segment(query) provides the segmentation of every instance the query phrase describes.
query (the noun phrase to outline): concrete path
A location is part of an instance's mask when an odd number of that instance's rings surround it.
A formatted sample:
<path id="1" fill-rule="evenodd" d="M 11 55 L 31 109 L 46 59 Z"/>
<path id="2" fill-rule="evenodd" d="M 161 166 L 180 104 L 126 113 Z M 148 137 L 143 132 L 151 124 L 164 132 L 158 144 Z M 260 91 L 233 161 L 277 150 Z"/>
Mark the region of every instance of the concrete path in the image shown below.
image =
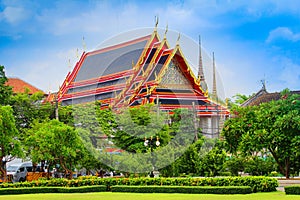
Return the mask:
<path id="1" fill-rule="evenodd" d="M 278 179 L 279 187 L 277 187 L 277 190 L 282 191 L 284 191 L 284 187 L 286 186 L 295 185 L 300 185 L 300 179 L 296 178 L 298 179 Z"/>

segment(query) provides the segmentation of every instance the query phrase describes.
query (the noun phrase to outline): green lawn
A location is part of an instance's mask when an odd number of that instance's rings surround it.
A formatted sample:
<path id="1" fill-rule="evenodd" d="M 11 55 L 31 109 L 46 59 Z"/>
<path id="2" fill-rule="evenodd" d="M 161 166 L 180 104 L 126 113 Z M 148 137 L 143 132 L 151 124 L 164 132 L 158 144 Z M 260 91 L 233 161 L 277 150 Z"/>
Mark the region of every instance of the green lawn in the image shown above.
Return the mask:
<path id="1" fill-rule="evenodd" d="M 285 193 L 277 191 L 278 192 L 264 193 L 257 193 L 245 195 L 222 195 L 200 194 L 149 194 L 127 193 L 112 193 L 108 192 L 100 193 L 85 193 L 63 194 L 41 194 L 19 195 L 6 195 L 0 196 L 0 200 L 30 200 L 34 199 L 45 200 L 89 200 L 89 199 L 94 200 L 98 199 L 111 200 L 154 200 L 152 199 L 159 200 L 183 200 L 187 199 L 192 200 L 225 200 L 229 199 L 230 200 L 264 200 L 268 199 L 275 200 L 293 200 L 300 199 L 300 195 L 285 195 Z"/>

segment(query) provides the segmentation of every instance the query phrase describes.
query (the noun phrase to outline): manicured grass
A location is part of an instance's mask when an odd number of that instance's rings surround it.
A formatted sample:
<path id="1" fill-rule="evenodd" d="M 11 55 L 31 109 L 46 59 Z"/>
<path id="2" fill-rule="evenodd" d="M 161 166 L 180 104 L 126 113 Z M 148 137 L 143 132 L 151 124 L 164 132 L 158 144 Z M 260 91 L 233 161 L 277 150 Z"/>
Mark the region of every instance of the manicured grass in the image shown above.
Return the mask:
<path id="1" fill-rule="evenodd" d="M 300 195 L 285 195 L 285 193 L 277 191 L 278 192 L 262 193 L 258 193 L 243 195 L 223 195 L 201 194 L 154 194 L 120 193 L 113 193 L 109 192 L 97 193 L 84 193 L 62 194 L 41 194 L 19 195 L 8 195 L 0 196 L 0 200 L 30 200 L 34 199 L 49 200 L 93 200 L 97 199 L 108 200 L 122 200 L 126 199 L 135 200 L 154 200 L 152 199 L 159 200 L 183 200 L 187 199 L 192 200 L 220 200 L 218 199 L 227 200 L 241 200 L 239 199 L 248 200 L 263 200 L 267 199 L 276 200 L 293 200 L 300 199 Z"/>

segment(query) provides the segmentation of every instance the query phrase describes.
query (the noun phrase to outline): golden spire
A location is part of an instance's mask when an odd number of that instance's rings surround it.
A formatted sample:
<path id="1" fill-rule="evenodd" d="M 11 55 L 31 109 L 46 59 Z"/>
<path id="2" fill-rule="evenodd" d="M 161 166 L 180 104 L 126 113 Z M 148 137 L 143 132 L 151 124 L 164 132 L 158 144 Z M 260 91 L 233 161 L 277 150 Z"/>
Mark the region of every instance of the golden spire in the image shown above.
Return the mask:
<path id="1" fill-rule="evenodd" d="M 199 34 L 199 61 L 198 72 L 198 76 L 197 78 L 203 91 L 205 92 L 208 88 L 205 80 L 204 71 L 203 64 L 202 55 L 202 51 L 201 38 Z"/>
<path id="2" fill-rule="evenodd" d="M 199 64 L 198 68 L 199 66 L 198 71 L 198 79 L 202 80 L 200 81 L 204 80 L 204 74 L 203 65 L 202 56 L 201 41 L 201 37 L 199 34 Z"/>

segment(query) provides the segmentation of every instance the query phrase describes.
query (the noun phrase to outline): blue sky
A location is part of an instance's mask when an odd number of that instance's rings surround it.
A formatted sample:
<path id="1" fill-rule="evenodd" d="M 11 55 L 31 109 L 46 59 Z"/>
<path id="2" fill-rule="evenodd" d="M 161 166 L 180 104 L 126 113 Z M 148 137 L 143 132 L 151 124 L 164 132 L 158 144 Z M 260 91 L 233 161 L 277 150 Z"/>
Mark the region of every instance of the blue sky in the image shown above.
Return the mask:
<path id="1" fill-rule="evenodd" d="M 68 59 L 72 66 L 76 61 L 76 49 L 82 50 L 82 37 L 84 37 L 88 49 L 94 49 L 103 41 L 112 36 L 128 30 L 155 26 L 154 17 L 159 16 L 159 28 L 165 28 L 167 23 L 170 30 L 176 30 L 196 41 L 200 33 L 203 47 L 208 54 L 215 52 L 218 73 L 225 89 L 225 97 L 231 97 L 237 93 L 246 94 L 251 94 L 258 91 L 261 87 L 260 79 L 266 79 L 267 89 L 271 92 L 285 89 L 300 90 L 300 4 L 298 0 L 205 0 L 177 1 L 92 1 L 68 0 L 63 1 L 47 0 L 1 0 L 0 5 L 0 64 L 5 66 L 7 75 L 19 77 L 45 91 L 55 91 L 62 82 L 70 69 Z"/>

